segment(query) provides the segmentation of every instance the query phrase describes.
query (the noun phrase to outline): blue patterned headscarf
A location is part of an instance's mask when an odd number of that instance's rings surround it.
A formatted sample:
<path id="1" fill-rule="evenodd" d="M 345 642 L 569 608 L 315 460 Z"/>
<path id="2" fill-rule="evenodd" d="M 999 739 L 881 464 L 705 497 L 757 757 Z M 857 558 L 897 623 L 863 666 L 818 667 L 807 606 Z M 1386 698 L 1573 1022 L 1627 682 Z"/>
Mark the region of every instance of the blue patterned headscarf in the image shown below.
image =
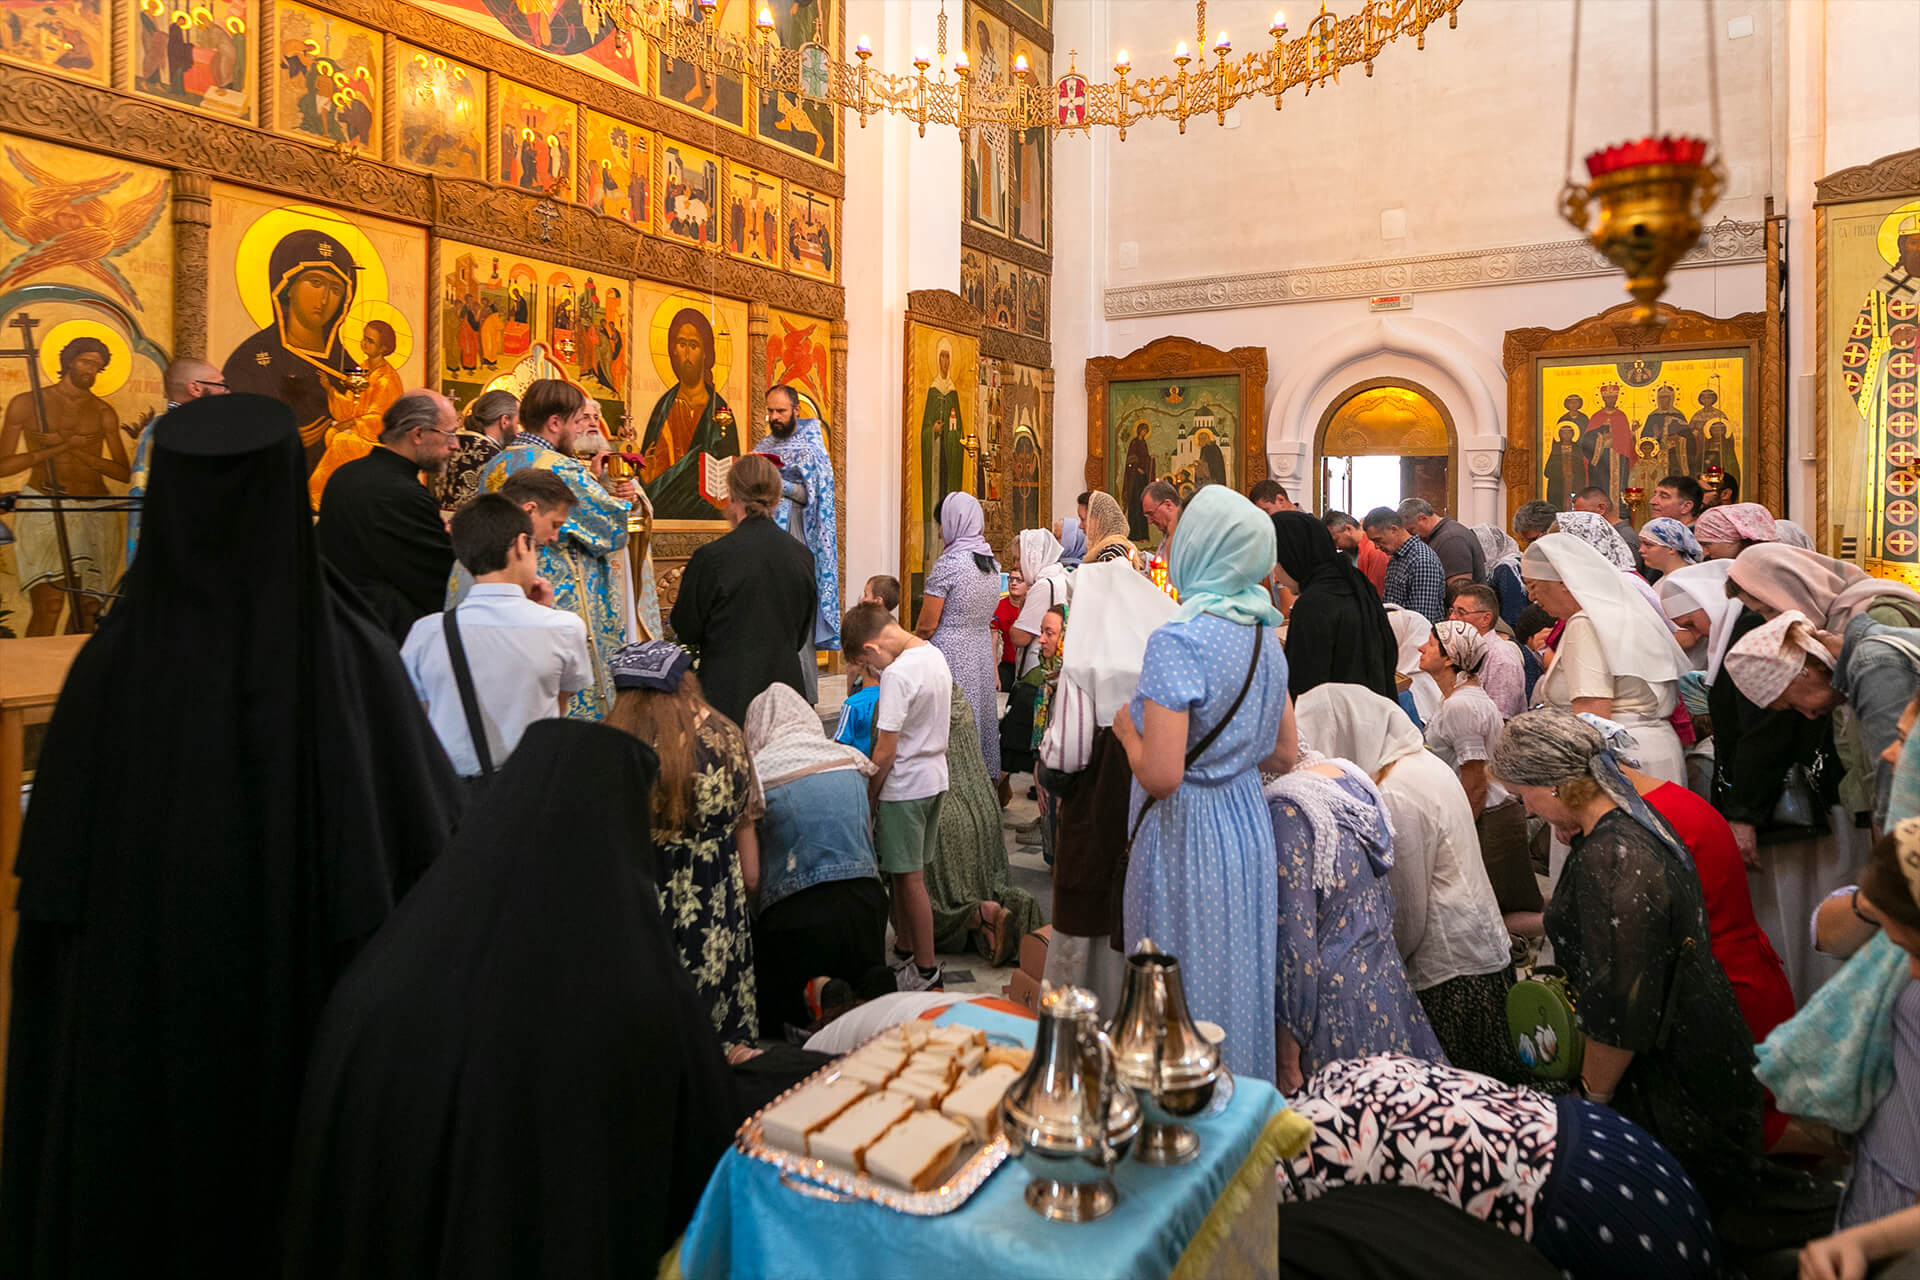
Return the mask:
<path id="1" fill-rule="evenodd" d="M 1275 546 L 1272 519 L 1245 497 L 1223 485 L 1208 484 L 1195 492 L 1179 518 L 1172 540 L 1169 577 L 1181 601 L 1172 621 L 1187 621 L 1206 613 L 1238 623 L 1278 626 L 1284 621 L 1260 583 L 1275 567 Z"/>
<path id="2" fill-rule="evenodd" d="M 1704 553 L 1693 532 L 1678 520 L 1666 517 L 1658 517 L 1642 526 L 1639 531 L 1640 536 L 1661 544 L 1680 554 L 1690 564 L 1699 564 L 1704 558 Z"/>

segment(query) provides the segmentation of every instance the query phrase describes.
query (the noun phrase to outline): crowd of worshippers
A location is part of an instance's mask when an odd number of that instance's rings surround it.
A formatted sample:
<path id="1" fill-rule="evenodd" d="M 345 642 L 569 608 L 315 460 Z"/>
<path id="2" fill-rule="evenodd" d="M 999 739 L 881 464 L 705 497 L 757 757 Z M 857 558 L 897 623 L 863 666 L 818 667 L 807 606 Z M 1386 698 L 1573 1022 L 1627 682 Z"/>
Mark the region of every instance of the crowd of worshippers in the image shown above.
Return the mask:
<path id="1" fill-rule="evenodd" d="M 850 690 L 831 735 L 810 698 L 819 595 L 811 553 L 778 522 L 788 479 L 759 453 L 733 464 L 724 535 L 690 559 L 668 619 L 623 553 L 636 487 L 609 474 L 592 401 L 564 382 L 467 406 L 423 390 L 393 404 L 378 442 L 315 485 L 288 410 L 260 396 L 206 396 L 168 410 L 139 442 L 143 514 L 121 596 L 75 663 L 45 740 L 23 833 L 0 1194 L 0 1266 L 7 1274 L 582 1275 L 652 1268 L 686 1223 L 740 1119 L 825 1060 L 797 1046 L 835 1024 L 944 987 L 941 953 L 1005 965 L 1044 913 L 1010 876 L 1006 808 L 1025 777 L 1039 816 L 1011 833 L 1051 868 L 1047 980 L 1084 986 L 1115 1008 L 1125 953 L 1147 939 L 1180 959 L 1192 1012 L 1222 1027 L 1230 1071 L 1274 1083 L 1315 1128 L 1308 1150 L 1275 1171 L 1278 1197 L 1332 1204 L 1356 1186 L 1412 1187 L 1524 1244 L 1501 1265 L 1576 1276 L 1859 1276 L 1920 1249 L 1920 761 L 1904 744 L 1920 706 L 1920 593 L 1823 555 L 1762 507 L 1668 476 L 1638 531 L 1596 490 L 1469 529 L 1417 499 L 1355 515 L 1299 511 L 1281 485 L 1142 488 L 1136 512 L 1094 490 L 1056 528 L 1017 531 L 1004 570 L 976 497 L 953 492 L 937 508 L 941 545 L 905 627 L 898 579 L 871 577 L 838 625 Z M 1583 1055 L 1571 1078 L 1542 1076 L 1509 1025 L 1508 995 L 1548 971 L 1563 981 Z M 1087 711 L 1075 666 L 1112 660 L 1138 677 L 1063 767 L 1060 734 Z M 797 404 L 776 387 L 770 425 Z"/>

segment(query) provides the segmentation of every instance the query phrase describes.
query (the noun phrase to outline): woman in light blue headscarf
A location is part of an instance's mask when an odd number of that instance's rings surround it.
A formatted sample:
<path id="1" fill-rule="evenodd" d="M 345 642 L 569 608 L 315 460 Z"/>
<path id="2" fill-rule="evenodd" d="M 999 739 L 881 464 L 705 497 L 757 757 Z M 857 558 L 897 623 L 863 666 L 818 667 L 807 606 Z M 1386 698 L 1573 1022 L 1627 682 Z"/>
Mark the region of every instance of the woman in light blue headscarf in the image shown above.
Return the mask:
<path id="1" fill-rule="evenodd" d="M 1059 538 L 1061 549 L 1059 564 L 1068 570 L 1076 569 L 1083 561 L 1087 552 L 1087 538 L 1081 523 L 1077 517 L 1066 517 L 1061 523 Z"/>
<path id="2" fill-rule="evenodd" d="M 1278 877 L 1273 828 L 1260 787 L 1260 772 L 1283 773 L 1294 755 L 1286 659 L 1272 629 L 1281 621 L 1261 583 L 1274 566 L 1272 520 L 1247 499 L 1223 486 L 1209 485 L 1191 498 L 1173 535 L 1169 573 L 1181 601 L 1173 617 L 1150 635 L 1133 704 L 1115 720 L 1114 733 L 1133 769 L 1129 858 L 1124 860 L 1123 949 L 1131 952 L 1146 938 L 1181 961 L 1187 997 L 1194 1014 L 1225 1027 L 1224 1060 L 1233 1071 L 1273 1082 L 1276 1072 L 1273 995 L 1276 969 Z"/>

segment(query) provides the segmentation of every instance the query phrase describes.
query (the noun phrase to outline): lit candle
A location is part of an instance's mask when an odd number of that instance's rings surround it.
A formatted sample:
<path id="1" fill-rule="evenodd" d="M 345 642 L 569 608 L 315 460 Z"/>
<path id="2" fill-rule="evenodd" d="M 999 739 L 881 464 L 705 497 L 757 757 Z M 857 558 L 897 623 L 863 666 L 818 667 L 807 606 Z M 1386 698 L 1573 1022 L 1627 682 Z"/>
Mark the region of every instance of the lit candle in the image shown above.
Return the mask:
<path id="1" fill-rule="evenodd" d="M 970 70 L 970 62 L 964 49 L 962 49 L 955 54 L 954 61 L 954 66 L 957 71 L 964 72 Z"/>
<path id="2" fill-rule="evenodd" d="M 1185 41 L 1180 41 L 1177 44 L 1174 56 L 1176 60 L 1181 60 L 1186 59 L 1190 56 L 1188 47 Z"/>
<path id="3" fill-rule="evenodd" d="M 1129 56 L 1126 50 L 1122 49 L 1118 52 L 1114 66 L 1116 73 L 1124 75 L 1130 70 L 1131 66 Z"/>
<path id="4" fill-rule="evenodd" d="M 1224 56 L 1231 52 L 1231 44 L 1226 32 L 1223 30 L 1218 33 L 1213 47 L 1216 54 Z"/>
<path id="5" fill-rule="evenodd" d="M 762 7 L 757 15 L 756 22 L 757 27 L 764 31 L 770 31 L 774 25 L 773 15 L 768 7 Z"/>
<path id="6" fill-rule="evenodd" d="M 870 56 L 873 50 L 868 35 L 862 34 L 856 42 L 855 49 L 856 54 L 863 57 Z"/>
<path id="7" fill-rule="evenodd" d="M 1024 54 L 1019 54 L 1015 57 L 1013 66 L 1015 73 L 1020 75 L 1024 75 L 1028 73 L 1029 67 L 1028 60 Z"/>
<path id="8" fill-rule="evenodd" d="M 1285 35 L 1287 31 L 1287 24 L 1285 20 L 1283 11 L 1276 10 L 1269 32 L 1276 37 Z"/>

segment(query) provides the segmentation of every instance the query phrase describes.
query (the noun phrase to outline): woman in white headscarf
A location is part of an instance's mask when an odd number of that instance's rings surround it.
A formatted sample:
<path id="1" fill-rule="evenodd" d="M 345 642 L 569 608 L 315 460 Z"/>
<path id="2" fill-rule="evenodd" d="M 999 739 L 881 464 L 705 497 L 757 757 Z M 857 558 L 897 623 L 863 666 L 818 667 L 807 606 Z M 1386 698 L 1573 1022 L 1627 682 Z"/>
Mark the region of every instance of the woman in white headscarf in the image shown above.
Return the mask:
<path id="1" fill-rule="evenodd" d="M 1389 623 L 1397 644 L 1396 672 L 1410 682 L 1399 700 L 1416 722 L 1416 728 L 1420 728 L 1438 711 L 1443 700 L 1443 694 L 1431 676 L 1421 668 L 1421 653 L 1433 633 L 1433 625 L 1422 614 L 1390 604 L 1385 606 Z"/>
<path id="2" fill-rule="evenodd" d="M 1701 673 L 1709 686 L 1718 677 L 1724 657 L 1734 638 L 1734 629 L 1744 606 L 1725 592 L 1732 560 L 1710 560 L 1678 569 L 1662 577 L 1657 589 L 1667 619 L 1676 626 L 1674 637 L 1688 655 L 1693 670 Z"/>
<path id="3" fill-rule="evenodd" d="M 1511 535 L 1491 523 L 1472 526 L 1472 532 L 1481 545 L 1487 577 L 1485 582 L 1495 590 L 1501 617 L 1511 627 L 1528 604 L 1520 572 L 1521 548 Z"/>
<path id="4" fill-rule="evenodd" d="M 761 1035 L 781 1036 L 787 1026 L 804 1026 L 813 1019 L 805 999 L 808 982 L 822 975 L 856 983 L 884 962 L 888 899 L 879 877 L 867 819 L 867 781 L 875 766 L 861 751 L 827 739 L 817 711 L 790 687 L 777 683 L 756 697 L 748 708 L 743 731 L 766 802 L 759 826 L 761 875 L 752 932 Z"/>
<path id="5" fill-rule="evenodd" d="M 1532 691 L 1535 701 L 1572 714 L 1590 713 L 1625 724 L 1640 743 L 1644 771 L 1685 787 L 1686 775 L 1682 746 L 1669 720 L 1678 702 L 1678 681 L 1691 666 L 1657 602 L 1649 608 L 1616 567 L 1580 538 L 1562 533 L 1546 535 L 1528 548 L 1521 563 L 1530 597 L 1565 624 L 1554 662 Z"/>
<path id="6" fill-rule="evenodd" d="M 1633 551 L 1605 517 L 1593 512 L 1571 511 L 1561 513 L 1556 519 L 1556 531 L 1574 537 L 1585 543 L 1621 572 L 1639 596 L 1649 604 L 1657 616 L 1664 616 L 1658 597 L 1644 578 L 1639 574 Z"/>
<path id="7" fill-rule="evenodd" d="M 1530 937 L 1541 936 L 1543 900 L 1533 869 L 1526 820 L 1521 805 L 1490 776 L 1490 763 L 1503 731 L 1504 717 L 1478 680 L 1488 656 L 1488 638 L 1467 622 L 1448 619 L 1436 625 L 1421 654 L 1421 666 L 1442 692 L 1445 700 L 1425 725 L 1426 747 L 1457 773 L 1474 817 L 1482 858 L 1508 931 Z"/>
<path id="8" fill-rule="evenodd" d="M 1067 569 L 1061 564 L 1062 546 L 1047 529 L 1027 529 L 1017 534 L 1016 547 L 1020 573 L 1027 586 L 1026 600 L 1009 629 L 1009 636 L 1016 653 L 1016 677 L 1025 675 L 1040 659 L 1039 635 L 1043 618 L 1051 607 L 1065 604 L 1070 596 Z"/>
<path id="9" fill-rule="evenodd" d="M 1529 1078 L 1506 1031 L 1505 998 L 1512 981 L 1509 936 L 1480 853 L 1473 814 L 1462 786 L 1446 763 L 1425 749 L 1421 735 L 1398 705 L 1361 686 L 1328 683 L 1307 692 L 1296 705 L 1300 736 L 1331 757 L 1350 761 L 1375 782 L 1385 803 L 1393 831 L 1393 863 L 1387 874 L 1394 900 L 1394 935 L 1410 982 L 1452 1064 L 1518 1084 Z"/>

